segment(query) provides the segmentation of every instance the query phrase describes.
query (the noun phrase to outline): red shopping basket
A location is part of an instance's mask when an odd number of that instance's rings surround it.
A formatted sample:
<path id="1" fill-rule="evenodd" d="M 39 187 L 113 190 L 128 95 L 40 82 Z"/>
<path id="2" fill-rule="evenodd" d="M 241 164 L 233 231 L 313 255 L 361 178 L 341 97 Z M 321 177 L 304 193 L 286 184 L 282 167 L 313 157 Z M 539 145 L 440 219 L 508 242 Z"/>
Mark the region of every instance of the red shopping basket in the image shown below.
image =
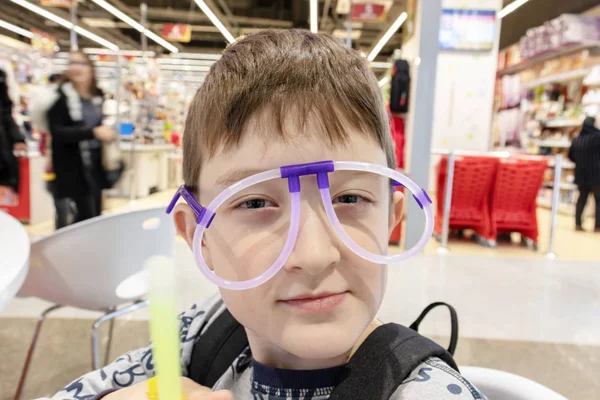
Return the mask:
<path id="1" fill-rule="evenodd" d="M 536 213 L 537 206 L 536 201 L 538 192 L 542 185 L 544 173 L 547 168 L 547 160 L 542 157 L 520 157 L 501 160 L 499 166 L 495 182 L 492 189 L 491 204 L 491 214 L 492 230 L 494 237 L 499 233 L 516 232 L 536 243 L 538 238 L 538 227 Z"/>
<path id="2" fill-rule="evenodd" d="M 480 236 L 489 239 L 493 238 L 489 211 L 490 199 L 490 192 L 498 165 L 498 159 L 493 157 L 475 156 L 455 156 L 454 175 L 449 225 L 450 229 L 472 229 Z M 443 228 L 443 213 L 448 165 L 448 157 L 443 157 L 437 167 L 437 197 L 435 225 L 436 234 L 441 235 Z"/>

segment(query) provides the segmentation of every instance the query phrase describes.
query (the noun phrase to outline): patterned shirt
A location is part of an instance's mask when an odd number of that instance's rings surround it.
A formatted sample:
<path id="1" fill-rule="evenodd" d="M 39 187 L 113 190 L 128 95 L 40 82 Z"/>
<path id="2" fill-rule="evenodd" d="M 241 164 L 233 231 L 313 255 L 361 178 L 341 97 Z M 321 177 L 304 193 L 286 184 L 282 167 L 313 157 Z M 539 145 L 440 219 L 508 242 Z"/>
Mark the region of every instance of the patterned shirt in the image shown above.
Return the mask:
<path id="1" fill-rule="evenodd" d="M 322 370 L 297 371 L 272 368 L 261 364 L 252 359 L 250 349 L 246 348 L 234 361 L 231 366 L 214 386 L 213 390 L 227 389 L 232 391 L 234 400 L 246 399 L 259 400 L 327 400 L 333 390 L 335 381 L 342 367 L 330 368 Z M 133 385 L 148 379 L 155 375 L 151 346 L 123 354 L 111 364 L 99 370 L 91 372 L 76 380 L 52 397 L 52 400 L 96 400 L 113 391 Z M 391 400 L 462 400 L 485 399 L 474 386 L 440 359 L 432 358 L 427 360 L 414 370 L 392 395 Z M 189 310 L 181 315 L 181 358 L 183 375 L 187 376 L 193 347 L 197 340 L 226 307 L 219 295 L 209 298 L 201 307 L 195 305 Z"/>

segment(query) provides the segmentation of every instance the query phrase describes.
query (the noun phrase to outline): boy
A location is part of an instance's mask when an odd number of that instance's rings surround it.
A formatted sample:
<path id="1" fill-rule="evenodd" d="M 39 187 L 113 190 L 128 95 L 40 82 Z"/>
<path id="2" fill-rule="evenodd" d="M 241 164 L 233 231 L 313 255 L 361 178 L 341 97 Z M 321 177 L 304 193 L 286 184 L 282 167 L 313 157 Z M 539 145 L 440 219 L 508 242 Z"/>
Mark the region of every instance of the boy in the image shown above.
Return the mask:
<path id="1" fill-rule="evenodd" d="M 183 376 L 188 376 L 193 346 L 202 346 L 202 339 L 197 340 L 226 308 L 244 326 L 249 345 L 210 390 L 183 377 L 182 386 L 186 399 L 328 399 L 341 370 L 357 348 L 381 323 L 374 318 L 383 299 L 387 267 L 358 256 L 351 248 L 356 244 L 371 254 L 386 253 L 389 233 L 401 219 L 403 195 L 391 192 L 388 178 L 381 181 L 374 174 L 338 171 L 329 175 L 301 176 L 295 184 L 284 179 L 269 180 L 268 175 L 282 166 L 320 162 L 314 169 L 326 168 L 340 161 L 358 161 L 375 168 L 396 168 L 387 116 L 375 77 L 364 58 L 331 37 L 292 29 L 288 31 L 265 31 L 245 38 L 230 46 L 212 68 L 190 107 L 184 138 L 184 180 L 191 193 L 175 209 L 174 221 L 206 276 L 221 286 L 219 296 L 183 314 L 181 339 Z M 68 386 L 53 399 L 147 399 L 147 379 L 154 375 L 150 347 L 126 354 L 102 370 L 89 373 Z M 476 389 L 440 359 L 432 358 L 419 365 L 393 394 L 392 399 L 481 399 Z M 341 240 L 332 226 L 345 230 Z M 200 207 L 217 203 L 218 211 Z M 256 181 L 245 188 L 249 175 Z M 323 214 L 329 200 L 328 218 Z"/>

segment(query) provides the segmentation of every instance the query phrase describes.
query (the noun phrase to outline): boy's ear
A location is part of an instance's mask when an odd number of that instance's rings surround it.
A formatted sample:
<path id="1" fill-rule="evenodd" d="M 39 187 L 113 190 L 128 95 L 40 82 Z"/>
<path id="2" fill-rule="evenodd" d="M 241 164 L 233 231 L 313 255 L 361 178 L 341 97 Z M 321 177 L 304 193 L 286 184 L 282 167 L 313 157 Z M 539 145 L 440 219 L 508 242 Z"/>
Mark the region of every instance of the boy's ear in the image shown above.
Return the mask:
<path id="1" fill-rule="evenodd" d="M 404 208 L 404 194 L 398 190 L 393 193 L 391 208 L 389 224 L 389 230 L 388 234 L 391 235 L 392 232 L 396 227 L 402 220 Z"/>
<path id="2" fill-rule="evenodd" d="M 184 203 L 180 203 L 175 206 L 173 213 L 174 215 L 174 222 L 178 233 L 186 242 L 191 250 L 193 250 L 193 244 L 194 234 L 197 226 L 196 219 L 196 215 L 188 205 Z M 211 270 L 213 269 L 212 264 L 212 260 L 209 252 L 203 240 L 202 247 L 202 251 L 204 259 Z"/>
<path id="3" fill-rule="evenodd" d="M 176 205 L 173 213 L 174 217 L 174 222 L 178 233 L 186 242 L 191 250 L 192 248 L 194 234 L 196 227 L 196 216 L 192 209 L 186 203 L 180 203 Z"/>

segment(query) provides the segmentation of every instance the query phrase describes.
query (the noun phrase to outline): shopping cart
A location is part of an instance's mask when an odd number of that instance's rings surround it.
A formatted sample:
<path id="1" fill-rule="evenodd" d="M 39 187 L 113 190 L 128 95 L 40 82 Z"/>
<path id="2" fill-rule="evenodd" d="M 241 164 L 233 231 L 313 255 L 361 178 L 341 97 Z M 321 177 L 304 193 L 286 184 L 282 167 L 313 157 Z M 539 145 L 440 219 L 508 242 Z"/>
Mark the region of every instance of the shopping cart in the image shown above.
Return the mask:
<path id="1" fill-rule="evenodd" d="M 490 216 L 490 192 L 496 173 L 499 161 L 496 157 L 476 156 L 457 156 L 455 159 L 453 184 L 449 223 L 449 229 L 471 229 L 475 231 L 478 242 L 484 245 L 492 245 L 495 238 L 492 231 Z M 434 235 L 440 239 L 443 229 L 443 206 L 445 199 L 445 193 L 448 165 L 448 157 L 443 157 L 440 161 L 437 168 L 437 180 L 436 184 L 437 198 Z"/>
<path id="2" fill-rule="evenodd" d="M 538 230 L 536 211 L 537 207 L 536 202 L 538 192 L 542 186 L 544 173 L 547 168 L 547 161 L 544 157 L 521 156 L 514 158 L 501 159 L 491 195 L 491 222 L 492 234 L 495 238 L 499 234 L 517 232 L 521 234 L 522 243 L 537 250 Z"/>

